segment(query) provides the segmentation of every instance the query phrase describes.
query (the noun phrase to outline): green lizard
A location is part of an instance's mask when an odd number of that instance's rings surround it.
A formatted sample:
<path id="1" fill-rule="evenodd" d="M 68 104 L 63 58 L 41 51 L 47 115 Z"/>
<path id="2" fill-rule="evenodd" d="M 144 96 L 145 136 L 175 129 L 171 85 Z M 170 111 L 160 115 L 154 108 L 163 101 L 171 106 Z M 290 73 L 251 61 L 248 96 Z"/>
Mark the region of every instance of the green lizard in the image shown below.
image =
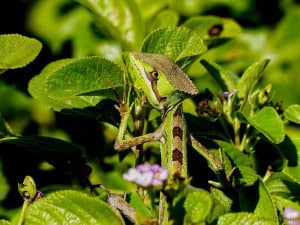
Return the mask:
<path id="1" fill-rule="evenodd" d="M 121 116 L 121 121 L 117 137 L 114 146 L 115 150 L 120 151 L 140 145 L 147 142 L 156 141 L 160 141 L 161 155 L 161 161 L 162 167 L 168 168 L 172 180 L 181 179 L 188 179 L 187 162 L 187 143 L 189 143 L 204 157 L 208 160 L 212 168 L 217 175 L 221 184 L 226 185 L 227 180 L 223 164 L 219 159 L 212 154 L 187 131 L 185 124 L 182 108 L 182 101 L 191 96 L 198 94 L 198 90 L 185 73 L 168 57 L 161 55 L 155 54 L 131 52 L 124 56 L 124 60 L 128 71 L 128 77 L 137 95 L 143 94 L 152 107 L 160 111 L 162 116 L 162 123 L 154 132 L 135 137 L 128 139 L 124 139 L 130 115 L 133 105 L 129 107 L 123 102 L 119 109 Z M 165 209 L 164 212 L 160 212 L 159 224 L 166 224 L 168 215 Z M 160 208 L 162 210 L 166 207 L 162 205 Z M 161 203 L 165 201 L 161 197 Z"/>

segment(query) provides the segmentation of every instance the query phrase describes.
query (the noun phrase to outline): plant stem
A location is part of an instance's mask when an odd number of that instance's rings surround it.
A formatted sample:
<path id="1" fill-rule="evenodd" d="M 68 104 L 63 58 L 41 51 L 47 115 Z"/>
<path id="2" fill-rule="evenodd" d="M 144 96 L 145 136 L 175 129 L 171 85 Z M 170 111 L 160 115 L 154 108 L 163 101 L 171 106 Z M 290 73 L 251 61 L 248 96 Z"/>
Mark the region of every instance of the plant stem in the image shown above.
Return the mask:
<path id="1" fill-rule="evenodd" d="M 22 210 L 18 221 L 17 225 L 22 225 L 24 221 L 25 214 L 27 207 L 29 204 L 29 202 L 25 200 L 23 203 Z"/>

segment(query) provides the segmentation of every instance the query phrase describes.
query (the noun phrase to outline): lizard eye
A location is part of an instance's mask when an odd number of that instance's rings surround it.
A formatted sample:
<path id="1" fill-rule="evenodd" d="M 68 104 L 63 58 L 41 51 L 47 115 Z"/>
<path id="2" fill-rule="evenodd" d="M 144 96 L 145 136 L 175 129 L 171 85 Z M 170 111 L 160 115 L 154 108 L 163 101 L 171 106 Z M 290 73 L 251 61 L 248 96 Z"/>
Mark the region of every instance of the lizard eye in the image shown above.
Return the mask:
<path id="1" fill-rule="evenodd" d="M 159 74 L 158 71 L 154 70 L 155 71 L 147 72 L 145 71 L 147 79 L 152 82 L 157 82 Z"/>
<path id="2" fill-rule="evenodd" d="M 157 72 L 159 71 L 154 71 L 150 72 L 150 73 L 153 80 L 158 80 L 159 73 Z"/>

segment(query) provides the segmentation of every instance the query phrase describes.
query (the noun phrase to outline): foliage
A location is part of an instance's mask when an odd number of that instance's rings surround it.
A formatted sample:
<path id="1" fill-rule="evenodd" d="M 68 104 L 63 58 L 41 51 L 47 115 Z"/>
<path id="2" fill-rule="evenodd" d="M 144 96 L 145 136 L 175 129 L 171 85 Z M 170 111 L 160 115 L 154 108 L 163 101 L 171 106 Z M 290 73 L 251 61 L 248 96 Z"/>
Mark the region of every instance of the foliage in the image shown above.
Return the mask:
<path id="1" fill-rule="evenodd" d="M 16 126 L 8 116 L 8 111 L 21 111 L 15 104 L 11 109 L 8 103 L 1 108 L 0 123 L 0 156 L 2 160 L 0 168 L 0 199 L 4 202 L 10 191 L 17 193 L 16 188 L 10 187 L 7 181 L 10 159 L 16 156 L 20 157 L 20 174 L 32 175 L 43 174 L 36 178 L 26 177 L 23 183 L 19 184 L 19 191 L 24 201 L 22 209 L 18 208 L 17 212 L 1 206 L 0 213 L 6 220 L 0 220 L 0 224 L 157 224 L 159 191 L 168 192 L 170 224 L 245 224 L 288 224 L 283 211 L 290 206 L 300 212 L 300 160 L 298 156 L 300 152 L 299 130 L 300 118 L 298 66 L 299 53 L 297 45 L 300 37 L 298 26 L 300 15 L 295 3 L 287 1 L 281 6 L 285 13 L 275 27 L 264 28 L 260 26 L 251 29 L 245 25 L 244 31 L 237 21 L 245 14 L 257 12 L 251 1 L 231 1 L 217 0 L 206 3 L 200 0 L 182 1 L 125 0 L 121 1 L 63 0 L 40 0 L 33 6 L 28 19 L 28 27 L 54 54 L 62 53 L 66 42 L 70 42 L 72 52 L 66 58 L 52 61 L 28 82 L 28 91 L 35 100 L 21 94 L 4 83 L 1 87 L 22 102 L 21 107 L 30 109 L 29 115 L 33 114 L 42 133 L 27 135 L 24 128 Z M 189 149 L 188 167 L 191 180 L 181 185 L 171 183 L 159 188 L 140 188 L 126 181 L 121 177 L 129 167 L 134 167 L 139 162 L 160 163 L 159 147 L 152 142 L 143 146 L 142 160 L 138 158 L 138 151 L 126 151 L 118 153 L 113 150 L 113 144 L 120 121 L 118 108 L 124 99 L 128 108 L 134 104 L 136 111 L 132 112 L 127 131 L 127 136 L 134 136 L 138 133 L 149 133 L 160 126 L 160 113 L 151 108 L 149 113 L 139 114 L 137 109 L 143 107 L 143 100 L 132 93 L 132 87 L 126 76 L 130 69 L 125 55 L 133 51 L 161 54 L 169 57 L 184 71 L 189 75 L 200 91 L 199 95 L 185 100 L 183 104 L 188 130 L 199 140 L 224 164 L 229 185 L 220 184 L 212 162 L 207 162 L 194 149 Z M 0 35 L 0 62 L 1 78 L 11 70 L 26 66 L 36 58 L 41 50 L 41 43 L 35 39 L 16 34 Z M 79 120 L 84 122 L 75 128 L 84 132 L 85 121 L 92 121 L 98 130 L 89 130 L 90 139 L 103 139 L 98 146 L 84 146 L 83 135 L 72 139 L 68 134 L 68 130 L 62 128 L 49 131 L 49 126 L 54 122 L 52 111 L 45 109 L 45 105 L 55 111 L 57 115 L 77 125 Z M 41 177 L 50 175 L 50 171 L 57 171 L 69 178 L 65 183 L 54 179 L 53 183 L 39 186 Z M 235 19 L 206 14 L 224 6 Z M 141 132 L 136 124 L 145 123 L 145 129 Z M 41 188 L 44 197 L 40 196 L 37 189 Z M 124 199 L 119 192 L 128 192 Z M 1 102 L 5 92 L 0 90 Z M 168 185 L 172 186 L 173 192 L 169 192 Z M 40 172 L 33 174 L 28 174 L 36 170 Z"/>

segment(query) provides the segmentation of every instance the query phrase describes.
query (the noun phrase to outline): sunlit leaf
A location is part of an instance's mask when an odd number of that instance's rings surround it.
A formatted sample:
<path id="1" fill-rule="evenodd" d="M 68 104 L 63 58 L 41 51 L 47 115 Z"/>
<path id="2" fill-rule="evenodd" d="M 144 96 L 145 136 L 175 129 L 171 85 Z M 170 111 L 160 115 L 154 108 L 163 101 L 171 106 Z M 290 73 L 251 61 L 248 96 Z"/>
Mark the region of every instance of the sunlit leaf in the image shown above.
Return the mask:
<path id="1" fill-rule="evenodd" d="M 208 192 L 202 191 L 196 191 L 188 194 L 186 198 L 184 203 L 184 207 L 187 213 L 186 212 L 185 219 L 185 224 L 189 224 L 198 223 L 204 221 L 211 211 L 213 204 L 213 202 L 211 197 Z"/>
<path id="2" fill-rule="evenodd" d="M 17 34 L 8 34 L 4 35 L 0 35 L 0 69 L 2 70 L 19 68 L 25 66 L 34 60 L 37 56 L 42 48 L 42 44 L 38 40 Z"/>
<path id="3" fill-rule="evenodd" d="M 276 225 L 277 223 L 259 216 L 253 213 L 241 212 L 237 213 L 229 213 L 222 216 L 218 219 L 217 225 L 238 225 L 242 224 L 253 225 Z"/>
<path id="4" fill-rule="evenodd" d="M 296 123 L 300 124 L 300 105 L 299 105 L 293 104 L 295 105 L 290 105 L 284 112 L 284 116 L 289 120 L 295 123 Z"/>
<path id="5" fill-rule="evenodd" d="M 264 135 L 268 140 L 276 144 L 277 144 L 283 141 L 285 135 L 283 123 L 280 117 L 274 108 L 270 107 L 264 107 L 264 108 L 248 118 L 247 117 L 248 122 Z"/>
<path id="6" fill-rule="evenodd" d="M 110 225 L 118 225 L 125 224 L 123 221 L 108 204 L 96 198 L 91 197 L 81 192 L 75 191 L 68 190 L 62 191 L 54 192 L 39 200 L 30 205 L 26 212 L 25 219 L 25 224 L 32 225 L 64 224 L 85 225 L 93 224 Z"/>
<path id="7" fill-rule="evenodd" d="M 144 26 L 143 21 L 141 17 L 139 9 L 135 1 L 131 0 L 126 0 L 120 1 L 116 0 L 106 1 L 102 0 L 98 1 L 88 0 L 79 0 L 80 3 L 90 9 L 92 13 L 96 16 L 96 20 L 100 27 L 109 33 L 114 39 L 119 40 L 123 43 L 125 48 L 129 50 L 137 50 L 142 42 L 144 35 Z"/>
<path id="8" fill-rule="evenodd" d="M 164 28 L 158 29 L 149 34 L 144 41 L 142 48 L 142 52 L 151 53 L 162 54 L 168 56 L 172 59 L 182 68 L 187 66 L 196 59 L 195 57 L 202 55 L 207 49 L 201 38 L 186 27 L 177 27 L 175 28 Z M 177 44 L 180 43 L 180 45 Z"/>
<path id="9" fill-rule="evenodd" d="M 8 221 L 1 219 L 0 221 L 0 225 L 10 225 L 12 224 Z"/>
<path id="10" fill-rule="evenodd" d="M 75 108 L 83 108 L 96 105 L 103 99 L 108 98 L 115 99 L 116 97 L 112 88 L 120 88 L 123 84 L 122 72 L 120 68 L 113 63 L 105 59 L 97 57 L 88 57 L 81 59 L 66 59 L 53 62 L 49 64 L 42 70 L 40 74 L 31 79 L 29 86 L 29 91 L 32 96 L 48 106 L 56 110 Z"/>

